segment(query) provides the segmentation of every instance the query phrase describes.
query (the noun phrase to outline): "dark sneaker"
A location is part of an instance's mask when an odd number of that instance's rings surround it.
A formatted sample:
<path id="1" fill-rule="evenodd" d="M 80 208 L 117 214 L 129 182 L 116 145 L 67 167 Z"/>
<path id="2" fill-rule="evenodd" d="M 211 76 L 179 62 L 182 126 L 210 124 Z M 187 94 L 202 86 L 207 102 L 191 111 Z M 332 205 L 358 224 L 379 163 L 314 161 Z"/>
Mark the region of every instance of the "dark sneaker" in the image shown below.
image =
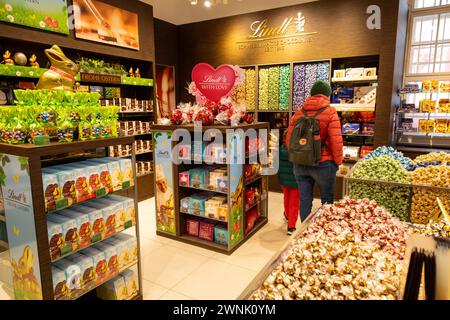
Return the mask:
<path id="1" fill-rule="evenodd" d="M 293 235 L 296 231 L 296 228 L 288 228 L 287 235 L 289 236 Z"/>

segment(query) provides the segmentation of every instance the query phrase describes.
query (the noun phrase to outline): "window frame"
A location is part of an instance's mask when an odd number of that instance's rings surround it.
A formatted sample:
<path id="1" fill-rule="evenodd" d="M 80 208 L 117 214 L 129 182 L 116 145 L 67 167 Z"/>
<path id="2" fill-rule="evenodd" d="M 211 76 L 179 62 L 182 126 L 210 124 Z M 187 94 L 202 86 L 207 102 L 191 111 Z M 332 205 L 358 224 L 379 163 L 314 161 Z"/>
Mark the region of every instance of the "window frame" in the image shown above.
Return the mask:
<path id="1" fill-rule="evenodd" d="M 436 60 L 438 56 L 439 45 L 450 45 L 450 39 L 446 40 L 438 40 L 423 42 L 416 45 L 413 44 L 414 36 L 414 18 L 432 15 L 438 15 L 437 24 L 437 38 L 439 35 L 441 14 L 450 14 L 450 4 L 446 5 L 415 9 L 415 0 L 409 0 L 409 11 L 408 24 L 407 41 L 405 57 L 404 74 L 404 83 L 430 79 L 439 80 L 447 80 L 450 76 L 450 72 L 434 72 L 436 71 L 425 73 L 411 73 L 412 60 L 412 50 L 414 47 L 427 46 L 434 46 L 434 57 L 431 63 L 434 71 L 438 63 Z M 446 63 L 450 63 L 450 61 L 439 61 L 439 65 Z"/>

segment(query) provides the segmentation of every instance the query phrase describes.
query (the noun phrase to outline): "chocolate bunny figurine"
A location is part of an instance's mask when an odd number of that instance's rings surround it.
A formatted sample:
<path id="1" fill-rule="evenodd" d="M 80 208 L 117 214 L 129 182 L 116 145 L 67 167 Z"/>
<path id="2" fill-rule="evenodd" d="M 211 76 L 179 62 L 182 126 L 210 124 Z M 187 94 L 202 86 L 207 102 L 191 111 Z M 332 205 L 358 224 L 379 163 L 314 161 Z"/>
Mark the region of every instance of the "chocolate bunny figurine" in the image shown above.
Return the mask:
<path id="1" fill-rule="evenodd" d="M 41 76 L 37 85 L 37 89 L 41 89 L 62 90 L 74 91 L 74 86 L 76 81 L 75 76 L 78 74 L 79 70 L 78 66 L 72 61 L 66 57 L 61 49 L 55 44 L 52 48 L 45 50 L 45 52 L 51 63 L 51 68 L 43 74 Z"/>

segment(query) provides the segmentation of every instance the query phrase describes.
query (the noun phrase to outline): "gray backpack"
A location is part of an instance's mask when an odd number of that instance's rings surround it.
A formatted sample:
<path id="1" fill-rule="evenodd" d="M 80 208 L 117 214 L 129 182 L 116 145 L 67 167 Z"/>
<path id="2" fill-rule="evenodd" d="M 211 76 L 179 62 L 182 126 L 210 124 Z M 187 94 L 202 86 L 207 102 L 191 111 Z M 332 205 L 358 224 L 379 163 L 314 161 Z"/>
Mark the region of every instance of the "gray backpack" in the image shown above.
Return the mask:
<path id="1" fill-rule="evenodd" d="M 329 108 L 329 106 L 318 110 L 311 118 L 303 108 L 301 110 L 304 116 L 295 123 L 290 139 L 289 152 L 289 161 L 297 165 L 312 166 L 314 167 L 319 165 L 322 152 L 322 144 L 320 134 L 320 124 L 316 117 Z"/>

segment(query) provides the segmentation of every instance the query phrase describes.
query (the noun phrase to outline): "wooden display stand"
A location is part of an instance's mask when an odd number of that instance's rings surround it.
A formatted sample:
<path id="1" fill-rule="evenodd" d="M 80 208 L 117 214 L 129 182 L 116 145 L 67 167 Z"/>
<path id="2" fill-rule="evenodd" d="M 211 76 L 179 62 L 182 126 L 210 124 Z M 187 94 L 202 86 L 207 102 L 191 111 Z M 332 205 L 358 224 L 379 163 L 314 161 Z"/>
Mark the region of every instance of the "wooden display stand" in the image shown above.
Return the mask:
<path id="1" fill-rule="evenodd" d="M 52 277 L 52 261 L 50 253 L 47 225 L 47 215 L 54 214 L 46 212 L 43 187 L 42 168 L 49 165 L 69 163 L 77 160 L 86 159 L 87 153 L 98 152 L 104 157 L 106 147 L 117 145 L 132 145 L 134 137 L 120 137 L 79 142 L 67 143 L 53 143 L 49 145 L 39 146 L 30 144 L 14 145 L 0 144 L 0 155 L 8 156 L 8 164 L 16 161 L 20 165 L 16 175 L 6 178 L 8 182 L 3 188 L 7 221 L 11 261 L 15 273 L 14 288 L 16 299 L 23 299 L 23 292 L 28 298 L 32 294 L 33 299 L 55 300 Z M 132 299 L 142 299 L 142 290 L 139 231 L 136 172 L 134 168 L 134 187 L 129 187 L 115 193 L 123 195 L 134 199 L 136 218 L 135 230 L 138 249 L 138 261 L 127 266 L 119 272 L 137 265 L 139 288 L 138 294 Z M 27 288 L 21 281 L 16 279 L 17 273 L 17 262 L 26 264 L 24 268 L 29 268 L 31 273 L 27 276 L 33 278 L 34 287 Z M 94 285 L 74 296 L 73 299 L 83 298 L 87 299 L 95 296 L 95 289 L 110 279 Z M 133 150 L 132 159 L 133 166 L 135 163 L 135 155 Z M 62 257 L 65 258 L 78 251 L 74 251 Z"/>
<path id="2" fill-rule="evenodd" d="M 195 152 L 193 157 L 198 161 L 194 164 L 190 163 L 175 164 L 173 159 L 182 162 L 179 158 L 179 151 L 172 153 L 177 143 L 171 139 L 177 134 L 176 129 L 183 129 L 190 134 L 191 140 L 197 133 L 193 125 L 185 126 L 166 126 L 158 125 L 152 127 L 155 146 L 155 173 L 156 179 L 155 194 L 157 221 L 157 231 L 158 235 L 225 254 L 231 254 L 259 230 L 268 222 L 268 177 L 259 174 L 245 178 L 244 163 L 248 164 L 253 155 L 246 154 L 246 133 L 250 130 L 266 130 L 269 135 L 269 123 L 257 123 L 252 125 L 243 125 L 235 127 L 223 126 L 203 127 L 201 132 L 202 136 L 209 130 L 214 130 L 222 135 L 227 156 L 231 161 L 216 161 L 211 165 L 215 169 L 222 168 L 227 170 L 227 189 L 219 191 L 210 185 L 199 188 L 194 187 L 190 184 L 186 186 L 180 186 L 179 174 L 208 164 L 202 155 L 198 160 Z M 184 198 L 203 191 L 211 192 L 217 195 L 226 196 L 228 209 L 226 220 L 206 217 L 204 212 L 182 212 L 180 202 Z M 192 219 L 222 226 L 227 232 L 227 245 L 209 241 L 187 234 L 185 225 L 187 219 Z M 250 231 L 245 235 L 246 219 L 246 214 L 256 207 L 260 216 Z M 246 191 L 251 187 L 257 187 L 260 191 L 258 201 L 247 206 L 245 205 Z M 257 151 L 268 156 L 268 149 L 266 145 Z M 243 162 L 232 160 L 242 156 Z M 203 139 L 194 141 L 201 145 Z M 194 154 L 190 150 L 189 155 Z"/>

